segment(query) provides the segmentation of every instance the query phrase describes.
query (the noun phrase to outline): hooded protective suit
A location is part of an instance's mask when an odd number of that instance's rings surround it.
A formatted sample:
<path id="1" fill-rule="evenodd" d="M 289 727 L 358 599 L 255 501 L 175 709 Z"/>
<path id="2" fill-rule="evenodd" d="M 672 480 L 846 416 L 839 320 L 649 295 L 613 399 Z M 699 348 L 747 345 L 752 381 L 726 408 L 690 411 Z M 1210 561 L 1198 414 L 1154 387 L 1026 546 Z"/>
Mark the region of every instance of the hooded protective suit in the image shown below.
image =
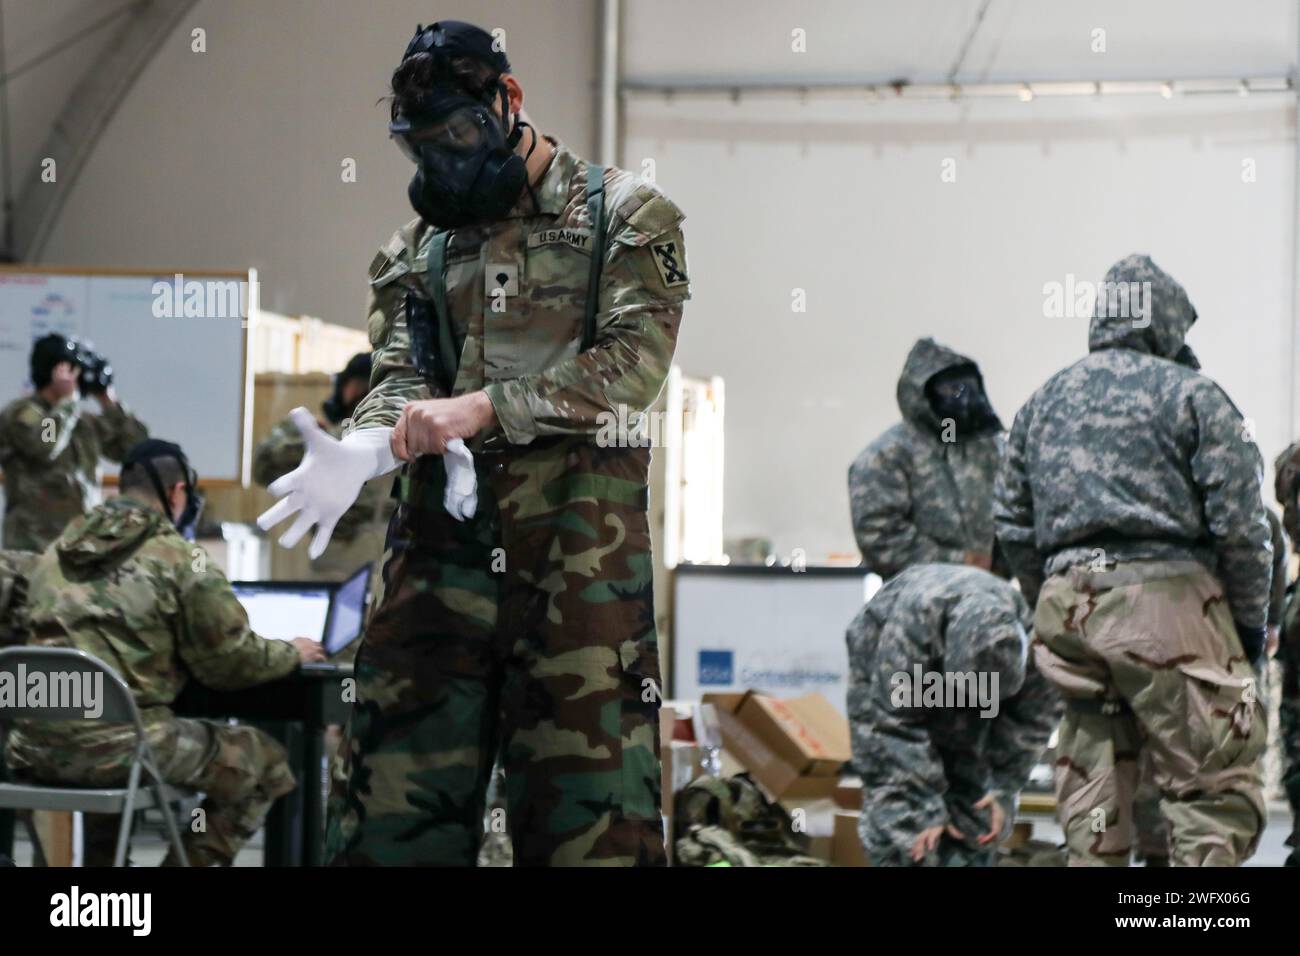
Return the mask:
<path id="1" fill-rule="evenodd" d="M 1239 412 L 1218 385 L 1197 372 L 1183 339 L 1196 317 L 1185 291 L 1146 256 L 1133 255 L 1112 266 L 1098 294 L 1087 357 L 1053 376 L 1018 412 L 998 479 L 994 514 L 999 543 L 1029 600 L 1035 601 L 1036 663 L 1067 699 L 1057 747 L 1057 808 L 1073 865 L 1127 865 L 1134 842 L 1133 812 L 1140 765 L 1149 761 L 1151 780 L 1160 793 L 1159 813 L 1170 825 L 1170 861 L 1176 865 L 1237 865 L 1253 854 L 1265 818 L 1257 760 L 1265 744 L 1265 723 L 1255 690 L 1255 675 L 1238 633 L 1262 632 L 1269 608 L 1273 553 L 1261 495 L 1262 461 Z"/>
<path id="2" fill-rule="evenodd" d="M 988 812 L 973 805 L 992 792 L 1003 806 L 1009 829 L 1018 795 L 1060 715 L 1060 698 L 1031 662 L 1028 652 L 1030 610 L 1012 585 L 981 569 L 940 564 L 915 565 L 887 582 L 851 623 L 847 634 L 850 674 L 848 705 L 855 771 L 864 778 L 861 835 L 871 865 L 910 865 L 910 848 L 922 829 L 950 823 L 963 833 L 964 841 L 946 836 L 925 864 L 966 865 L 992 862 L 990 848 L 978 846 L 976 838 L 989 829 Z M 967 683 L 964 706 L 921 699 L 908 692 L 918 666 L 925 673 L 972 677 L 983 682 L 984 699 L 978 701 Z"/>
<path id="3" fill-rule="evenodd" d="M 1221 579 L 1234 620 L 1251 627 L 1265 624 L 1270 593 L 1271 563 L 1270 536 L 1261 496 L 1262 459 L 1236 406 L 1215 382 L 1176 360 L 1196 315 L 1184 289 L 1146 256 L 1132 255 L 1114 265 L 1106 276 L 1089 333 L 1089 355 L 1050 378 L 1016 415 L 998 482 L 994 514 L 999 544 L 1031 602 L 1045 576 L 1075 564 L 1100 560 L 1196 560 Z M 1122 283 L 1140 289 L 1150 283 L 1146 315 L 1138 316 L 1139 302 L 1125 300 Z"/>
<path id="4" fill-rule="evenodd" d="M 1003 441 L 1000 423 L 993 422 L 984 433 L 959 439 L 940 418 L 927 398 L 926 384 L 939 373 L 964 366 L 979 372 L 974 361 L 927 338 L 918 340 L 907 357 L 897 388 L 897 401 L 904 420 L 888 429 L 862 452 L 849 468 L 849 491 L 855 535 L 866 567 L 886 580 L 912 564 L 931 562 L 963 563 L 967 551 L 991 554 L 993 548 L 992 493 Z"/>

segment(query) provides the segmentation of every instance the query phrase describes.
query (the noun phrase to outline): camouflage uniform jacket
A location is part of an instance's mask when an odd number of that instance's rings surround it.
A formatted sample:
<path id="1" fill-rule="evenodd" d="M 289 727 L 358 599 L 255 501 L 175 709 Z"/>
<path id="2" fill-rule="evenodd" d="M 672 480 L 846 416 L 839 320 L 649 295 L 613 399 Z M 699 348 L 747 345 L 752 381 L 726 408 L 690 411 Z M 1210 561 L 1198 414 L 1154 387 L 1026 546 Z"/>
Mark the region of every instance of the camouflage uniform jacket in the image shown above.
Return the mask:
<path id="1" fill-rule="evenodd" d="M 851 728 L 854 770 L 863 778 L 864 812 L 873 818 L 873 826 L 892 834 L 888 843 L 908 846 L 921 830 L 951 821 L 968 839 L 988 831 L 987 815 L 972 806 L 988 792 L 997 794 L 1010 822 L 1017 796 L 1061 715 L 1060 697 L 1034 666 L 1028 646 L 1033 614 L 1012 584 L 977 568 L 944 564 L 914 565 L 886 583 L 854 619 L 847 632 L 849 665 L 848 714 Z M 896 697 L 900 673 L 914 679 L 917 664 L 923 673 L 998 675 L 996 715 L 983 716 L 977 701 L 962 707 L 915 706 L 909 691 Z"/>
<path id="2" fill-rule="evenodd" d="M 3 543 L 6 548 L 42 552 L 61 532 L 69 520 L 99 502 L 100 456 L 120 462 L 134 445 L 148 437 L 146 427 L 119 403 L 100 414 L 83 413 L 77 401 L 68 400 L 53 406 L 36 394 L 13 401 L 0 414 L 0 468 L 4 474 L 6 506 Z"/>
<path id="3" fill-rule="evenodd" d="M 554 157 L 535 189 L 540 213 L 526 192 L 507 219 L 456 229 L 449 237 L 445 276 L 446 300 L 455 338 L 462 343 L 454 395 L 485 388 L 501 424 L 470 443 L 475 452 L 503 453 L 495 465 L 480 455 L 479 468 L 490 468 L 508 540 L 516 520 L 527 519 L 531 529 L 564 527 L 569 501 L 597 499 L 627 510 L 627 518 L 606 515 L 606 528 L 587 528 L 610 568 L 647 562 L 638 528 L 646 519 L 649 447 L 597 447 L 597 436 L 620 411 L 631 417 L 650 407 L 662 389 L 671 363 L 684 302 L 689 294 L 680 210 L 650 184 L 614 167 L 605 169 L 606 254 L 600 281 L 595 347 L 579 352 L 590 265 L 591 229 L 586 205 L 586 164 L 560 143 Z M 426 262 L 431 236 L 418 219 L 399 231 L 372 261 L 369 330 L 373 348 L 371 389 L 354 412 L 355 428 L 394 426 L 406 402 L 432 397 L 437 386 L 427 383 L 413 367 L 404 305 L 408 293 L 426 297 Z M 403 468 L 402 501 L 415 507 L 431 494 L 442 507 L 437 475 L 443 464 L 430 454 Z M 558 559 L 555 542 L 534 541 L 546 552 L 528 560 Z M 499 287 L 496 277 L 509 272 L 512 280 Z M 491 295 L 488 285 L 514 294 Z"/>
<path id="4" fill-rule="evenodd" d="M 270 433 L 254 450 L 252 464 L 252 478 L 261 485 L 267 486 L 299 465 L 305 453 L 305 444 L 297 428 L 289 418 L 276 424 Z M 395 506 L 391 497 L 392 479 L 386 477 L 367 482 L 355 502 L 338 521 L 331 536 L 331 542 L 351 542 L 369 524 L 386 525 Z M 342 437 L 342 426 L 332 424 L 326 431 L 336 439 Z"/>
<path id="5" fill-rule="evenodd" d="M 931 562 L 963 563 L 965 551 L 993 552 L 992 493 L 1003 441 L 1001 432 L 944 443 L 942 426 L 925 394 L 926 381 L 944 370 L 976 363 L 926 338 L 917 342 L 907 357 L 897 388 L 897 400 L 904 420 L 886 431 L 863 451 L 849 468 L 849 491 L 855 535 L 866 567 L 886 580 L 912 564 Z"/>
<path id="6" fill-rule="evenodd" d="M 1131 256 L 1112 267 L 1099 294 L 1089 333 L 1089 355 L 1050 378 L 1017 413 L 998 480 L 994 510 L 999 542 L 1029 601 L 1034 602 L 1044 577 L 1076 564 L 1139 560 L 1197 560 L 1221 580 L 1235 621 L 1250 628 L 1265 625 L 1269 601 L 1272 558 L 1262 493 L 1262 460 L 1239 411 L 1218 384 L 1176 360 L 1196 315 L 1184 290 L 1146 256 Z M 1150 282 L 1145 308 L 1126 294 Z"/>
<path id="7" fill-rule="evenodd" d="M 247 616 L 221 570 L 200 547 L 182 538 L 164 514 L 126 497 L 115 497 L 70 524 L 54 546 L 41 555 L 29 577 L 28 612 L 32 645 L 75 647 L 99 657 L 125 679 L 146 722 L 170 718 L 169 707 L 191 676 L 214 689 L 239 689 L 289 674 L 300 663 L 296 650 L 289 642 L 263 639 L 250 630 Z M 41 728 L 59 728 L 58 723 L 35 725 Z"/>
<path id="8" fill-rule="evenodd" d="M 27 579 L 39 555 L 29 552 L 2 550 L 0 554 L 0 647 L 23 644 L 26 640 L 26 630 L 22 615 L 26 605 Z"/>
<path id="9" fill-rule="evenodd" d="M 595 347 L 579 355 L 592 234 L 585 197 L 586 167 L 569 149 L 558 143 L 553 161 L 535 189 L 541 212 L 537 212 L 526 192 L 508 218 L 453 230 L 447 249 L 445 283 L 453 334 L 462 344 L 453 395 L 485 389 L 500 421 L 500 434 L 486 437 L 524 446 L 540 436 L 595 436 L 602 426 L 601 412 L 640 411 L 652 404 L 666 380 L 688 287 L 680 211 L 652 185 L 616 168 L 605 169 L 606 254 L 602 275 Z M 356 429 L 394 425 L 407 401 L 434 397 L 430 386 L 413 368 L 404 305 L 408 291 L 426 296 L 427 254 L 432 233 L 417 219 L 397 232 L 370 264 L 369 332 L 373 350 L 372 388 L 353 414 Z M 502 273 L 515 277 L 503 285 L 504 298 L 486 288 Z"/>

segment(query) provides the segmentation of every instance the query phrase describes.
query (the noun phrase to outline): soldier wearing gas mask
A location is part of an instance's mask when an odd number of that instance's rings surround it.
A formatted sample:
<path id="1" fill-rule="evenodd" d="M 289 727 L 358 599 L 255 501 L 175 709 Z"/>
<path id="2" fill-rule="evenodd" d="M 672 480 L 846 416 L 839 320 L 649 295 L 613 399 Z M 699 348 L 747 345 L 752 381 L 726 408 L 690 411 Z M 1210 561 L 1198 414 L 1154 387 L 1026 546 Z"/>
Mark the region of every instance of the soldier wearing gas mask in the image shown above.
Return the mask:
<path id="1" fill-rule="evenodd" d="M 311 562 L 311 574 L 317 580 L 341 581 L 366 562 L 379 560 L 384 553 L 387 525 L 395 506 L 391 495 L 393 480 L 380 478 L 366 483 L 356 501 L 341 517 L 324 552 Z M 316 419 L 316 426 L 335 439 L 341 438 L 359 403 L 369 389 L 372 365 L 370 353 L 359 353 L 351 358 L 344 369 L 335 376 L 331 394 L 322 405 L 323 419 Z M 304 457 L 306 446 L 302 433 L 290 416 L 275 426 L 267 437 L 256 446 L 252 459 L 252 478 L 264 487 L 297 467 Z"/>
<path id="2" fill-rule="evenodd" d="M 34 393 L 12 402 L 0 412 L 0 468 L 4 475 L 5 505 L 3 540 L 5 548 L 40 552 L 52 542 L 71 518 L 82 513 L 100 501 L 100 457 L 119 462 L 132 446 L 147 437 L 147 427 L 117 400 L 110 365 L 100 356 L 78 341 L 53 332 L 35 341 L 29 362 Z M 79 400 L 84 395 L 94 398 L 102 411 L 99 415 L 82 412 Z"/>
<path id="3" fill-rule="evenodd" d="M 968 563 L 989 570 L 993 568 L 994 532 L 992 520 L 993 486 L 1003 441 L 1003 429 L 986 396 L 977 363 L 927 337 L 917 341 L 909 353 L 897 387 L 897 400 L 903 419 L 871 443 L 852 464 L 849 471 L 849 492 L 855 533 L 865 566 L 886 580 L 915 563 Z"/>
<path id="4" fill-rule="evenodd" d="M 112 666 L 131 688 L 161 776 L 170 784 L 203 792 L 206 828 L 182 831 L 189 865 L 230 865 L 242 844 L 257 830 L 274 800 L 295 786 L 284 748 L 264 732 L 250 727 L 176 717 L 170 707 L 190 678 L 217 689 L 236 689 L 283 677 L 304 662 L 323 659 L 319 643 L 304 637 L 290 642 L 262 638 L 250 629 L 247 616 L 218 565 L 191 540 L 203 504 L 195 474 L 179 445 L 151 438 L 130 449 L 123 464 L 119 494 L 72 521 L 27 572 L 26 620 L 32 646 L 69 647 L 89 652 Z M 5 765 L 41 782 L 61 786 L 115 787 L 125 785 L 137 744 L 134 727 L 117 723 L 18 721 L 6 744 Z M 86 865 L 111 865 L 117 840 L 118 818 L 88 813 L 85 819 Z M 171 851 L 163 863 L 182 863 Z"/>
<path id="5" fill-rule="evenodd" d="M 264 528 L 298 512 L 282 543 L 291 546 L 316 525 L 312 551 L 319 554 L 364 481 L 402 466 L 400 506 L 392 524 L 383 600 L 371 620 L 356 661 L 357 697 L 331 797 L 326 853 L 335 865 L 474 864 L 481 839 L 485 792 L 495 756 L 502 757 L 514 860 L 519 865 L 662 865 L 658 746 L 659 676 L 647 514 L 649 450 L 631 442 L 602 448 L 603 412 L 640 414 L 654 402 L 666 379 L 689 286 L 681 229 L 682 213 L 652 185 L 618 169 L 590 166 L 559 141 L 541 135 L 523 112 L 524 89 L 486 31 L 448 20 L 417 31 L 394 74 L 390 134 L 418 167 L 407 193 L 419 217 L 398 231 L 371 263 L 369 328 L 374 350 L 373 388 L 355 412 L 355 429 L 337 443 L 296 412 L 308 448 L 302 465 L 270 487 L 285 499 L 258 520 Z"/>

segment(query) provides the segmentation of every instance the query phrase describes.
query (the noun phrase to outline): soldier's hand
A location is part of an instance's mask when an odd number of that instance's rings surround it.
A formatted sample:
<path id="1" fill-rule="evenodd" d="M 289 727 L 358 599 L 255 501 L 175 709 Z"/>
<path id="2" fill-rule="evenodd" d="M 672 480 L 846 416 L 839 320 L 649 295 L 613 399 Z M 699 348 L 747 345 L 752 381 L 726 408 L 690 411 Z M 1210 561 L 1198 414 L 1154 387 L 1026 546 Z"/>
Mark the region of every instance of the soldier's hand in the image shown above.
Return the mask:
<path id="1" fill-rule="evenodd" d="M 941 824 L 923 830 L 919 833 L 911 849 L 911 856 L 914 862 L 921 862 L 927 854 L 935 850 L 946 828 L 951 829 L 951 824 Z"/>
<path id="2" fill-rule="evenodd" d="M 94 393 L 93 397 L 96 401 L 102 410 L 107 411 L 118 404 L 114 386 L 109 385 L 102 391 Z"/>
<path id="3" fill-rule="evenodd" d="M 404 461 L 411 461 L 423 454 L 443 454 L 449 441 L 456 438 L 467 439 L 472 438 L 495 421 L 495 413 L 485 392 L 479 391 L 452 398 L 442 398 L 414 401 L 405 406 L 392 434 L 391 447 L 394 457 Z"/>
<path id="4" fill-rule="evenodd" d="M 299 656 L 301 663 L 321 662 L 326 659 L 323 647 L 319 642 L 303 637 L 298 637 L 291 641 Z"/>
<path id="5" fill-rule="evenodd" d="M 978 844 L 984 845 L 997 840 L 1002 831 L 1006 818 L 1005 812 L 995 794 L 989 793 L 973 805 L 977 809 L 990 809 L 990 830 L 978 838 Z"/>
<path id="6" fill-rule="evenodd" d="M 1267 629 L 1267 633 L 1265 653 L 1266 659 L 1272 659 L 1276 653 L 1280 643 L 1280 629 L 1278 625 L 1269 625 Z"/>
<path id="7" fill-rule="evenodd" d="M 989 552 L 975 551 L 966 551 L 964 557 L 964 564 L 977 567 L 990 572 L 992 566 L 992 556 Z"/>

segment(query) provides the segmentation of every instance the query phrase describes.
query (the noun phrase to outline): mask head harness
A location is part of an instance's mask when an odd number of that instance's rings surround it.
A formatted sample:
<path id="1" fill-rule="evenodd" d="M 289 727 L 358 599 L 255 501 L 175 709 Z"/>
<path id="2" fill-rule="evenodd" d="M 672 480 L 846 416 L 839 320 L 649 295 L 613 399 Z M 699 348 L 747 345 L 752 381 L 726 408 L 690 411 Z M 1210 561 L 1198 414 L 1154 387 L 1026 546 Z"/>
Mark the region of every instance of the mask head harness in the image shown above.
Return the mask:
<path id="1" fill-rule="evenodd" d="M 481 28 L 459 21 L 442 21 L 426 27 L 419 25 L 403 56 L 403 62 L 422 53 L 432 58 L 433 86 L 427 90 L 398 93 L 394 98 L 389 132 L 404 154 L 418 165 L 407 192 L 413 207 L 430 225 L 447 228 L 504 218 L 528 187 L 527 160 L 514 152 L 528 124 L 517 116 L 510 125 L 509 96 L 501 77 L 512 69 L 504 51 L 495 49 L 495 39 Z M 452 60 L 465 57 L 486 65 L 493 73 L 483 86 L 493 91 L 480 98 L 469 94 L 455 81 Z M 492 99 L 499 100 L 500 118 L 493 113 Z M 528 155 L 537 147 L 535 137 Z"/>
<path id="2" fill-rule="evenodd" d="M 132 448 L 123 462 L 123 468 L 140 466 L 148 476 L 165 514 L 171 516 L 171 506 L 166 489 L 154 463 L 154 459 L 171 458 L 176 462 L 184 478 L 186 493 L 186 505 L 180 517 L 173 521 L 177 529 L 187 540 L 193 540 L 199 517 L 203 509 L 205 498 L 196 488 L 197 476 L 179 446 L 163 440 L 151 438 L 139 443 Z"/>

